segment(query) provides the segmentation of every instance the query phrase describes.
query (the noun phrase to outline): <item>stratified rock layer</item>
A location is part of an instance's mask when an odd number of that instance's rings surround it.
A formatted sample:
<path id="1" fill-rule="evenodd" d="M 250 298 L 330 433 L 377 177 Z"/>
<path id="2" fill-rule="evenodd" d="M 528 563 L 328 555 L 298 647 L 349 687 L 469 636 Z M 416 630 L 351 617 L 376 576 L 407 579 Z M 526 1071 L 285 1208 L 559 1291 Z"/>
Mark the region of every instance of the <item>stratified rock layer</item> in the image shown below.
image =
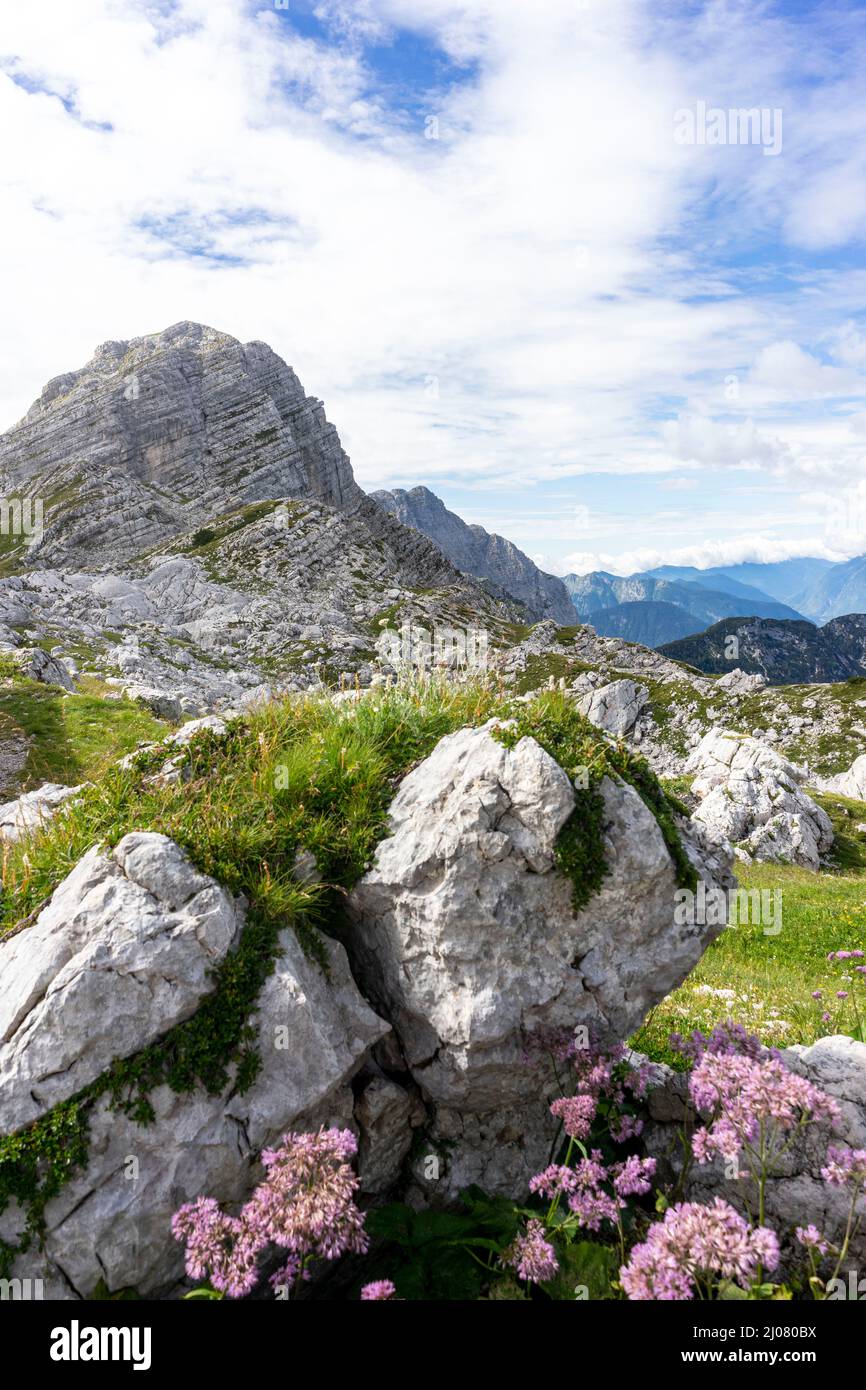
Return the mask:
<path id="1" fill-rule="evenodd" d="M 562 580 L 542 571 L 510 541 L 479 526 L 467 524 L 426 487 L 418 486 L 408 491 L 401 489 L 377 491 L 371 495 L 386 510 L 406 526 L 417 529 L 433 540 L 459 570 L 490 582 L 523 604 L 529 617 L 535 620 L 550 619 L 565 625 L 575 625 L 576 613 Z"/>

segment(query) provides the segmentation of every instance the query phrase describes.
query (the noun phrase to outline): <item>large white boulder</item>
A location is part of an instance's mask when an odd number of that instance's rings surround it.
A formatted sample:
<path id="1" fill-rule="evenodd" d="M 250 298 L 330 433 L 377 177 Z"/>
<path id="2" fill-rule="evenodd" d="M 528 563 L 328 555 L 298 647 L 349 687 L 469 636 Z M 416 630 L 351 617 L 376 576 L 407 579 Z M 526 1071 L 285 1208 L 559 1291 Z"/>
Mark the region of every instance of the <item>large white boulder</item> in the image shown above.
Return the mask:
<path id="1" fill-rule="evenodd" d="M 198 872 L 175 842 L 160 834 L 136 833 L 126 835 L 110 854 L 95 846 L 68 875 L 32 926 L 0 942 L 0 1118 L 4 1131 L 12 1133 L 97 1078 L 115 1058 L 129 1056 L 193 1013 L 212 987 L 210 972 L 236 942 L 243 916 L 233 899 L 212 879 Z"/>
<path id="2" fill-rule="evenodd" d="M 801 864 L 815 871 L 834 841 L 830 818 L 801 787 L 806 774 L 767 743 L 752 737 L 711 729 L 686 761 L 684 773 L 693 777 L 692 791 L 701 801 L 692 819 L 705 827 L 712 838 L 742 845 L 755 857 Z"/>
<path id="3" fill-rule="evenodd" d="M 625 737 L 632 729 L 649 700 L 648 690 L 628 678 L 615 681 L 589 692 L 578 701 L 578 709 L 593 724 L 618 738 Z"/>
<path id="4" fill-rule="evenodd" d="M 153 1091 L 154 1122 L 144 1127 L 110 1108 L 107 1097 L 96 1102 L 89 1117 L 90 1141 L 88 1163 L 47 1205 L 44 1249 L 34 1248 L 15 1259 L 13 1277 L 43 1277 L 48 1298 L 88 1298 L 101 1282 L 112 1292 L 131 1287 L 143 1295 L 158 1296 L 170 1290 L 183 1275 L 182 1249 L 170 1236 L 170 1219 L 179 1205 L 205 1194 L 229 1205 L 244 1200 L 262 1175 L 258 1154 L 290 1130 L 313 1130 L 324 1124 L 355 1128 L 352 1082 L 375 1043 L 390 1031 L 363 1000 L 354 984 L 342 946 L 326 940 L 327 970 L 306 958 L 293 931 L 287 930 L 280 937 L 281 956 L 260 997 L 254 1028 L 262 1065 L 251 1087 L 241 1095 L 231 1083 L 222 1094 L 177 1094 L 165 1084 Z M 371 1104 L 360 1118 L 362 1141 L 378 1157 L 372 1185 L 382 1177 L 382 1155 L 376 1127 L 382 1105 Z M 0 1239 L 18 1240 L 25 1216 L 14 1202 L 0 1217 Z M 117 976 L 104 979 L 104 996 L 117 989 Z M 400 1105 L 394 1094 L 387 1109 L 392 1123 Z M 404 1108 L 406 1144 L 410 1133 Z"/>
<path id="5" fill-rule="evenodd" d="M 719 678 L 715 684 L 718 688 L 736 696 L 754 694 L 766 687 L 768 683 L 766 677 L 762 674 L 748 674 L 738 667 Z"/>
<path id="6" fill-rule="evenodd" d="M 851 798 L 866 801 L 866 754 L 858 757 L 846 771 L 831 778 L 819 780 L 816 784 L 823 790 L 832 791 Z"/>
<path id="7" fill-rule="evenodd" d="M 604 851 L 610 871 L 588 906 L 574 912 L 571 880 L 557 868 L 554 855 L 558 834 L 580 802 L 568 776 L 533 738 L 523 738 L 511 751 L 491 736 L 490 727 L 462 730 L 441 740 L 432 754 L 405 778 L 390 809 L 390 836 L 379 845 L 373 866 L 351 895 L 352 928 L 347 940 L 358 982 L 400 1036 L 408 1066 L 437 1117 L 431 1134 L 448 1145 L 448 1176 L 437 1192 L 454 1191 L 469 1181 L 483 1181 L 489 1189 L 515 1192 L 543 1162 L 550 1135 L 544 1088 L 525 1056 L 527 1035 L 585 1024 L 603 1041 L 622 1040 L 641 1024 L 651 1008 L 682 981 L 721 927 L 674 924 L 675 870 L 656 819 L 631 786 L 604 779 Z M 731 885 L 726 857 L 710 858 L 697 834 L 684 845 L 707 881 Z"/>

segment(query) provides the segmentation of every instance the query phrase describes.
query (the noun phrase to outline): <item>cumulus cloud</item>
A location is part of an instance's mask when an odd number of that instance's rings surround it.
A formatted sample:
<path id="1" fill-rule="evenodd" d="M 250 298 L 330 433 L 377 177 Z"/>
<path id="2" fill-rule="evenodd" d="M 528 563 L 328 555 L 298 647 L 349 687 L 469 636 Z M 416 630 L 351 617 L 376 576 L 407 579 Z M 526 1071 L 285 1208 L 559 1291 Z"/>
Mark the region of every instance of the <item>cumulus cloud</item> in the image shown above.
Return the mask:
<path id="1" fill-rule="evenodd" d="M 697 415 L 686 414 L 667 424 L 664 429 L 665 440 L 675 457 L 712 466 L 730 466 L 776 470 L 784 467 L 790 460 L 790 450 L 780 439 L 767 436 L 759 431 L 752 420 L 721 422 Z"/>

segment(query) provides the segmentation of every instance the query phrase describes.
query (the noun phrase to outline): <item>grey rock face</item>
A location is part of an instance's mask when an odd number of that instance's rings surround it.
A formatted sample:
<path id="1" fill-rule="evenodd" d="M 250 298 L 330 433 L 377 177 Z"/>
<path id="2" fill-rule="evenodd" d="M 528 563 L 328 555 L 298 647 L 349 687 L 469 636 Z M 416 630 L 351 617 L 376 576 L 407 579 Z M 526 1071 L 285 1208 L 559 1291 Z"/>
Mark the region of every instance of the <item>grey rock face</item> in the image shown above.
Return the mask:
<path id="1" fill-rule="evenodd" d="M 748 674 L 739 668 L 735 669 L 718 678 L 717 687 L 735 695 L 748 695 L 767 687 L 767 678 L 760 673 Z"/>
<path id="2" fill-rule="evenodd" d="M 426 487 L 420 486 L 407 491 L 400 489 L 378 491 L 371 494 L 375 501 L 405 525 L 417 529 L 433 540 L 459 570 L 492 583 L 524 605 L 529 616 L 535 620 L 549 618 L 562 625 L 575 625 L 576 613 L 562 581 L 542 571 L 513 544 L 501 536 L 489 533 L 481 526 L 467 524 Z"/>
<path id="3" fill-rule="evenodd" d="M 848 770 L 833 777 L 817 781 L 817 785 L 824 790 L 837 792 L 852 799 L 866 800 L 866 755 L 860 755 L 852 764 Z"/>
<path id="4" fill-rule="evenodd" d="M 354 1127 L 351 1080 L 388 1026 L 369 1009 L 354 985 L 342 946 L 328 941 L 329 975 L 305 958 L 293 932 L 281 936 L 282 955 L 261 996 L 256 1024 L 262 1069 L 247 1093 L 177 1095 L 164 1085 L 151 1095 L 156 1121 L 145 1128 L 108 1109 L 107 1099 L 97 1103 L 90 1118 L 91 1145 L 88 1165 L 47 1205 L 45 1251 L 33 1250 L 15 1260 L 14 1277 L 43 1277 L 53 1298 L 87 1298 L 102 1280 L 112 1292 L 131 1286 L 146 1296 L 166 1293 L 183 1274 L 182 1250 L 170 1235 L 170 1219 L 179 1205 L 206 1193 L 227 1204 L 243 1201 L 263 1174 L 257 1159 L 262 1148 L 276 1143 L 288 1130 L 316 1130 L 321 1124 Z M 0 1238 L 16 1239 L 24 1220 L 14 1203 L 0 1218 Z M 114 991 L 119 983 L 117 976 L 103 985 Z"/>
<path id="5" fill-rule="evenodd" d="M 60 662 L 41 649 L 37 648 L 30 652 L 15 653 L 23 676 L 44 684 L 58 686 L 69 691 L 75 690 L 74 683 L 66 667 Z"/>
<path id="6" fill-rule="evenodd" d="M 635 685 L 634 681 L 623 679 L 596 689 L 579 700 L 578 705 L 580 712 L 594 724 L 617 738 L 621 738 L 631 732 L 642 711 L 648 703 L 648 693 L 645 687 Z"/>
<path id="7" fill-rule="evenodd" d="M 104 343 L 85 367 L 50 381 L 22 421 L 0 439 L 0 477 L 8 495 L 65 496 L 63 503 L 47 507 L 45 539 L 32 549 L 30 561 L 44 567 L 76 560 L 91 550 L 118 561 L 235 508 L 272 497 L 311 496 L 350 510 L 362 499 L 334 428 L 326 421 L 321 402 L 306 396 L 294 372 L 263 343 L 242 344 L 228 335 L 195 323 L 180 323 L 162 332 L 125 342 Z"/>
<path id="8" fill-rule="evenodd" d="M 412 1130 L 426 1119 L 425 1108 L 417 1096 L 387 1078 L 375 1076 L 366 1086 L 355 1106 L 355 1117 L 360 1129 L 359 1160 L 363 1191 L 372 1194 L 384 1194 L 392 1187 L 399 1175 L 412 1143 Z"/>
<path id="9" fill-rule="evenodd" d="M 783 1062 L 839 1102 L 842 1123 L 835 1133 L 811 1125 L 785 1156 L 777 1174 L 768 1181 L 766 1193 L 766 1221 L 779 1235 L 785 1265 L 802 1263 L 803 1251 L 794 1243 L 794 1228 L 813 1223 L 835 1244 L 843 1237 L 849 1199 L 841 1189 L 828 1185 L 820 1176 L 828 1143 L 858 1149 L 866 1148 L 866 1046 L 846 1036 L 827 1036 L 807 1048 L 798 1045 L 783 1052 Z M 649 1094 L 649 1111 L 653 1122 L 644 1133 L 647 1150 L 661 1162 L 665 1177 L 670 1166 L 679 1171 L 682 1150 L 676 1134 L 686 1122 L 698 1122 L 689 1105 L 685 1075 L 658 1066 L 657 1075 L 660 1085 Z M 745 1198 L 751 1195 L 748 1188 L 727 1176 L 722 1163 L 716 1160 L 706 1165 L 694 1165 L 690 1171 L 687 1194 L 690 1199 L 705 1202 L 718 1195 L 745 1210 Z M 861 1220 L 861 1228 L 851 1248 L 848 1266 L 863 1270 L 866 1265 L 866 1220 Z M 866 1197 L 861 1201 L 862 1215 L 866 1219 Z"/>
<path id="10" fill-rule="evenodd" d="M 833 844 L 832 823 L 827 815 L 800 786 L 806 774 L 762 740 L 713 729 L 705 736 L 685 764 L 685 774 L 694 776 L 692 791 L 702 800 L 692 819 L 704 825 L 714 837 L 745 844 L 746 849 L 757 858 L 797 863 L 817 871 L 821 855 L 826 854 Z"/>
<path id="11" fill-rule="evenodd" d="M 92 849 L 60 885 L 34 925 L 0 943 L 0 1114 L 7 1133 L 22 1127 L 99 1076 L 113 1060 L 136 1052 L 192 1013 L 211 988 L 210 972 L 236 942 L 241 920 L 237 906 L 215 881 L 195 870 L 178 846 L 160 834 L 135 833 L 125 836 L 110 854 Z"/>
<path id="12" fill-rule="evenodd" d="M 49 822 L 61 806 L 82 790 L 81 786 L 71 788 L 59 784 L 47 783 L 0 807 L 0 841 L 13 842 L 37 830 Z"/>
<path id="13" fill-rule="evenodd" d="M 435 1188 L 439 1195 L 483 1176 L 492 1190 L 517 1192 L 542 1162 L 551 1133 L 542 1084 L 524 1057 L 525 1037 L 541 1028 L 588 1026 L 603 1040 L 623 1039 L 641 1023 L 649 1009 L 685 977 L 719 928 L 673 925 L 675 874 L 658 825 L 634 789 L 605 780 L 602 785 L 607 817 L 606 852 L 611 872 L 589 905 L 576 915 L 571 904 L 572 885 L 554 866 L 555 839 L 577 803 L 568 775 L 529 737 L 509 751 L 484 729 L 464 730 L 443 739 L 428 759 L 405 778 L 391 807 L 390 837 L 380 844 L 373 867 L 350 896 L 354 924 L 348 941 L 357 978 L 374 1003 L 393 1022 L 414 1078 L 437 1113 L 432 1136 L 450 1142 L 449 1175 Z M 708 882 L 732 883 L 726 860 L 709 860 L 702 842 L 685 840 Z"/>

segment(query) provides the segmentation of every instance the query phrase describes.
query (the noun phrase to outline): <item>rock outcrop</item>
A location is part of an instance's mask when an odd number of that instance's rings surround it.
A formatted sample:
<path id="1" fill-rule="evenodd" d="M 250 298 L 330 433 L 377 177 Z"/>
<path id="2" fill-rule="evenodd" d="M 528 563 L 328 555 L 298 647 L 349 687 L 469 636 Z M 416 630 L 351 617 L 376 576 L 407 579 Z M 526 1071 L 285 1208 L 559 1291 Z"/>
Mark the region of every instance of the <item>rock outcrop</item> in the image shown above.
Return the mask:
<path id="1" fill-rule="evenodd" d="M 448 1172 L 432 1186 L 439 1198 L 475 1181 L 494 1191 L 518 1191 L 542 1163 L 551 1136 L 543 1086 L 524 1056 L 528 1034 L 585 1025 L 602 1041 L 624 1039 L 695 964 L 719 927 L 673 925 L 675 872 L 656 820 L 632 787 L 604 779 L 605 850 L 612 872 L 584 910 L 574 912 L 571 881 L 555 867 L 554 848 L 558 833 L 575 810 L 578 796 L 564 770 L 530 737 L 508 750 L 486 728 L 463 730 L 441 740 L 433 754 L 405 778 L 390 810 L 390 836 L 380 844 L 373 867 L 351 894 L 352 928 L 347 941 L 358 981 L 377 1009 L 392 1021 L 413 1077 L 436 1115 L 430 1138 L 448 1150 Z M 731 884 L 727 862 L 686 834 L 686 847 L 707 882 Z"/>
<path id="2" fill-rule="evenodd" d="M 230 706 L 267 681 L 279 689 L 306 689 L 350 671 L 369 686 L 383 610 L 432 628 L 490 621 L 514 622 L 524 611 L 504 589 L 464 574 L 423 532 L 403 525 L 356 486 L 350 463 L 319 401 L 306 395 L 292 370 L 264 343 L 242 344 L 228 335 L 195 323 L 179 323 L 159 334 L 103 345 L 85 367 L 49 382 L 24 419 L 0 438 L 0 491 L 45 509 L 38 535 L 8 559 L 7 577 L 0 579 L 0 643 L 31 677 L 71 691 L 81 649 L 104 677 L 164 718 L 175 720 Z M 523 558 L 541 590 L 562 587 Z M 564 589 L 558 615 L 574 617 Z M 39 647 L 21 651 L 22 632 Z"/>
<path id="3" fill-rule="evenodd" d="M 46 783 L 38 788 L 25 793 L 0 807 L 0 841 L 14 842 L 38 830 L 49 822 L 61 807 L 82 790 L 81 786 L 69 787 L 60 784 Z"/>
<path id="4" fill-rule="evenodd" d="M 761 739 L 714 730 L 707 733 L 685 764 L 685 774 L 693 776 L 692 791 L 701 801 L 692 818 L 707 828 L 712 837 L 743 846 L 755 858 L 797 863 L 816 871 L 834 841 L 830 819 L 802 788 L 805 773 Z"/>
<path id="5" fill-rule="evenodd" d="M 36 648 L 31 651 L 15 652 L 14 659 L 23 676 L 43 684 L 56 686 L 69 691 L 75 690 L 74 683 L 67 669 L 62 663 L 40 648 Z"/>
<path id="6" fill-rule="evenodd" d="M 639 686 L 629 679 L 623 679 L 594 689 L 578 701 L 578 709 L 590 722 L 616 738 L 622 738 L 633 731 L 636 722 L 648 703 L 648 693 L 645 687 Z"/>
<path id="7" fill-rule="evenodd" d="M 182 1253 L 170 1234 L 171 1217 L 179 1205 L 207 1193 L 228 1204 L 244 1200 L 261 1174 L 257 1155 L 291 1129 L 312 1130 L 321 1124 L 359 1127 L 370 1160 L 373 1191 L 390 1176 L 382 1136 L 401 1120 L 400 1143 L 410 1143 L 412 1103 L 389 1092 L 372 1096 L 355 1125 L 352 1082 L 388 1026 L 369 1009 L 353 982 L 342 946 L 326 941 L 328 974 L 305 957 L 293 932 L 283 932 L 280 957 L 261 994 L 255 1024 L 261 1067 L 252 1086 L 241 1095 L 230 1085 L 221 1095 L 179 1094 L 162 1084 L 151 1095 L 155 1121 L 145 1127 L 110 1109 L 107 1096 L 95 1102 L 89 1117 L 90 1142 L 88 1164 L 47 1205 L 44 1249 L 17 1256 L 12 1276 L 44 1279 L 46 1298 L 88 1298 L 101 1282 L 112 1293 L 130 1287 L 145 1295 L 164 1295 L 183 1275 Z M 202 964 L 233 938 L 243 914 L 210 879 L 204 888 L 173 842 L 144 835 L 127 837 L 117 849 L 130 877 L 112 883 L 109 867 L 88 856 L 86 878 L 80 865 L 54 900 L 54 938 L 43 942 L 30 927 L 0 948 L 5 954 L 17 947 L 15 970 L 0 969 L 5 1016 L 27 1011 L 10 1046 L 21 1061 L 18 1072 L 3 1072 L 2 1130 L 29 1119 L 98 1070 L 116 1041 L 118 1051 L 164 1032 L 203 988 Z M 39 1098 L 32 1097 L 23 1069 L 29 1050 L 17 1041 L 26 1030 L 34 1057 L 29 1071 L 41 1073 L 49 1052 L 70 1071 L 38 1081 Z M 25 1216 L 14 1201 L 0 1217 L 0 1239 L 17 1241 Z M 142 896 L 122 911 L 110 888 Z M 166 870 L 156 884 L 151 879 L 157 862 Z M 77 951 L 57 970 L 65 949 Z M 90 962 L 92 985 L 81 978 Z M 142 882 L 133 887 L 132 865 Z M 90 952 L 83 933 L 90 926 Z M 131 1017 L 119 1017 L 124 1002 Z M 86 988 L 99 994 L 87 1002 Z"/>
<path id="8" fill-rule="evenodd" d="M 184 322 L 143 338 L 103 344 L 84 367 L 51 380 L 23 419 L 0 439 L 0 478 L 7 493 L 50 498 L 63 494 L 62 504 L 47 507 L 44 540 L 31 548 L 29 563 L 44 567 L 77 561 L 96 548 L 102 560 L 123 561 L 166 539 L 247 504 L 274 497 L 310 496 L 342 509 L 353 509 L 363 500 L 334 427 L 327 422 L 321 402 L 306 395 L 293 371 L 264 343 L 241 344 L 229 335 L 195 323 Z"/>
<path id="9" fill-rule="evenodd" d="M 132 1055 L 191 1014 L 211 987 L 210 972 L 236 942 L 243 914 L 217 882 L 196 871 L 179 847 L 159 833 L 135 833 L 125 836 L 110 854 L 93 847 L 63 882 L 30 928 L 0 942 L 0 1113 L 4 1130 L 16 1131 L 97 1078 L 114 1059 Z"/>
<path id="10" fill-rule="evenodd" d="M 857 800 L 866 801 L 866 754 L 857 757 L 849 769 L 833 777 L 818 780 L 817 785 L 823 790 L 836 792 L 840 794 Z"/>

